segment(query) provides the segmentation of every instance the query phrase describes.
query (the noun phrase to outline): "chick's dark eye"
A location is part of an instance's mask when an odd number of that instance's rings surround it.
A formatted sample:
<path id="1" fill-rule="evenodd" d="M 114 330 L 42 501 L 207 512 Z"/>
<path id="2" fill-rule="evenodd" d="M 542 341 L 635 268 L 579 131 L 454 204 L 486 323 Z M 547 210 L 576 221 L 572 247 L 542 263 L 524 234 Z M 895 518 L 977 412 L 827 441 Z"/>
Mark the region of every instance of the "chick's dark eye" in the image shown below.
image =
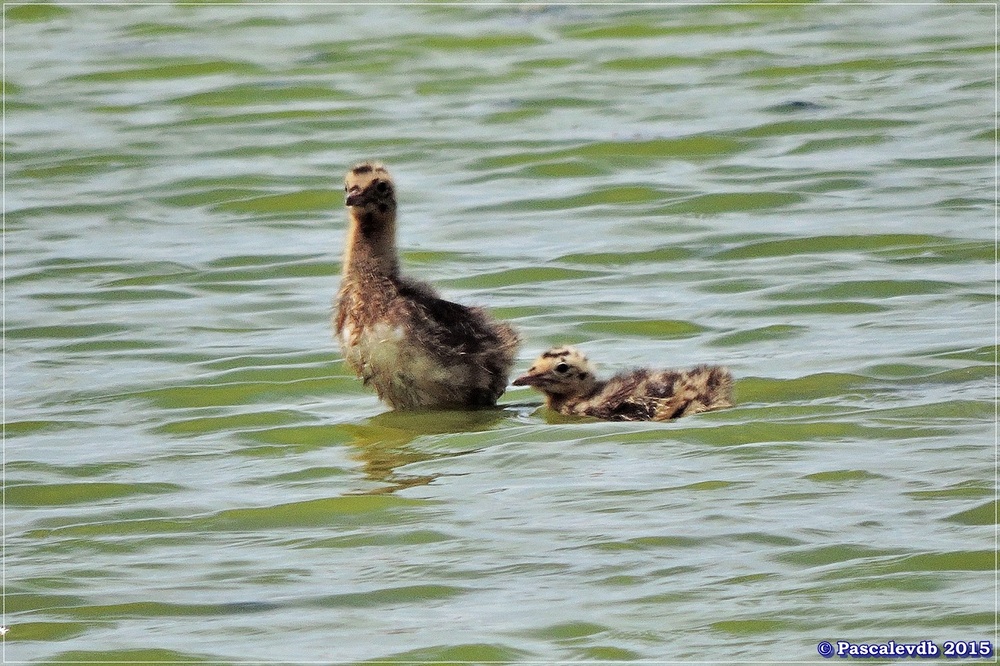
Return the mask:
<path id="1" fill-rule="evenodd" d="M 555 366 L 555 370 L 560 373 L 564 373 L 568 370 L 569 366 L 564 362 L 561 362 Z"/>
<path id="2" fill-rule="evenodd" d="M 389 188 L 388 184 L 384 181 L 379 181 L 375 187 L 377 192 L 381 193 L 385 193 Z"/>

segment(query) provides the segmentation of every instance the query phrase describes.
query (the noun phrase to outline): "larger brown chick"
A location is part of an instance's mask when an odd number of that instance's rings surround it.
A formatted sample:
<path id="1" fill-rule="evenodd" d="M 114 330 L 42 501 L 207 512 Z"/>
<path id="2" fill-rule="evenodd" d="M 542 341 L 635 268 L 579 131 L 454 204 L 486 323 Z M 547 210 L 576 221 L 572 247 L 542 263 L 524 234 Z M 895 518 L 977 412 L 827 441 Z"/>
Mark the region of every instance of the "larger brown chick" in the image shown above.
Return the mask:
<path id="1" fill-rule="evenodd" d="M 512 326 L 495 320 L 482 308 L 466 306 L 442 299 L 430 285 L 401 276 L 396 245 L 396 222 L 397 204 L 394 182 L 385 167 L 377 162 L 361 162 L 348 171 L 344 180 L 349 221 L 340 286 L 332 325 L 346 361 L 365 384 L 374 388 L 380 398 L 395 409 L 489 407 L 504 393 L 520 339 Z"/>

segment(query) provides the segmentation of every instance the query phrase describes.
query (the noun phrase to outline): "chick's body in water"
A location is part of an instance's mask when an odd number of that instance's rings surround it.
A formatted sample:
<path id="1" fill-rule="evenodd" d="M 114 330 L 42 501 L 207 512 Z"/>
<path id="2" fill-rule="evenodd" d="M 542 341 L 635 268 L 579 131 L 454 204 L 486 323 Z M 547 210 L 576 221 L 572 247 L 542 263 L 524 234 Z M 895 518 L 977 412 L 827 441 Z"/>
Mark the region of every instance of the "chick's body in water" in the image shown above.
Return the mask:
<path id="1" fill-rule="evenodd" d="M 607 420 L 667 420 L 695 413 L 714 410 L 732 406 L 732 377 L 727 369 L 716 366 L 700 366 L 687 370 L 655 370 L 641 369 L 620 373 L 607 380 L 598 380 L 591 365 L 585 356 L 573 347 L 557 347 L 540 355 L 528 371 L 512 383 L 518 386 L 532 386 L 544 394 L 549 408 L 566 415 L 591 416 Z"/>
<path id="2" fill-rule="evenodd" d="M 396 215 L 395 185 L 385 167 L 372 161 L 356 165 L 346 174 L 345 187 L 349 221 L 341 286 L 337 296 L 333 327 L 346 361 L 365 384 L 374 387 L 379 397 L 394 409 L 482 407 L 492 406 L 504 392 L 520 339 L 510 325 L 495 321 L 485 310 L 442 300 L 430 285 L 401 276 L 395 241 Z"/>

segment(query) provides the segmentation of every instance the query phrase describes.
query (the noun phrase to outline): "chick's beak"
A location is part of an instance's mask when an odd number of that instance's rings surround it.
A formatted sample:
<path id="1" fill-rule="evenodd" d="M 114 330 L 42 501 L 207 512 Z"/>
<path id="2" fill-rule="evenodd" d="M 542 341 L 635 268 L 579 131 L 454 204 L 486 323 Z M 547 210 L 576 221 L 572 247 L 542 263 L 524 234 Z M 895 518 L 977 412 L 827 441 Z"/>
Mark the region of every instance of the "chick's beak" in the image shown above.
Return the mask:
<path id="1" fill-rule="evenodd" d="M 538 386 L 542 381 L 541 375 L 527 373 L 515 379 L 512 383 L 515 386 Z"/>
<path id="2" fill-rule="evenodd" d="M 353 189 L 348 192 L 345 201 L 345 205 L 349 207 L 361 205 L 363 200 L 363 191 L 359 189 Z"/>

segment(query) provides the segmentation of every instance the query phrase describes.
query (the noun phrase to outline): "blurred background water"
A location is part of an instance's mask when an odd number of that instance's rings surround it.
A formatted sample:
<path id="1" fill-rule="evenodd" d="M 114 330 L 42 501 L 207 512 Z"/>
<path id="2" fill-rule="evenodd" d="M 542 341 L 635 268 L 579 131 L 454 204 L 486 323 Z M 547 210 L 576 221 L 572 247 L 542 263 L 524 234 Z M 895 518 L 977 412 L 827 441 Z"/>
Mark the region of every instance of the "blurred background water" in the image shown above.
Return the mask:
<path id="1" fill-rule="evenodd" d="M 994 8 L 987 5 L 366 5 L 5 5 L 5 539 L 5 661 L 240 661 L 816 660 L 819 640 L 995 640 Z M 406 269 L 456 300 L 488 306 L 525 335 L 518 371 L 550 344 L 577 343 L 609 373 L 638 365 L 726 364 L 737 375 L 737 408 L 664 424 L 606 423 L 548 415 L 531 391 L 514 389 L 490 412 L 390 413 L 345 368 L 327 327 L 343 241 L 342 173 L 365 157 L 384 160 L 397 178 L 401 200 L 400 244 Z"/>

